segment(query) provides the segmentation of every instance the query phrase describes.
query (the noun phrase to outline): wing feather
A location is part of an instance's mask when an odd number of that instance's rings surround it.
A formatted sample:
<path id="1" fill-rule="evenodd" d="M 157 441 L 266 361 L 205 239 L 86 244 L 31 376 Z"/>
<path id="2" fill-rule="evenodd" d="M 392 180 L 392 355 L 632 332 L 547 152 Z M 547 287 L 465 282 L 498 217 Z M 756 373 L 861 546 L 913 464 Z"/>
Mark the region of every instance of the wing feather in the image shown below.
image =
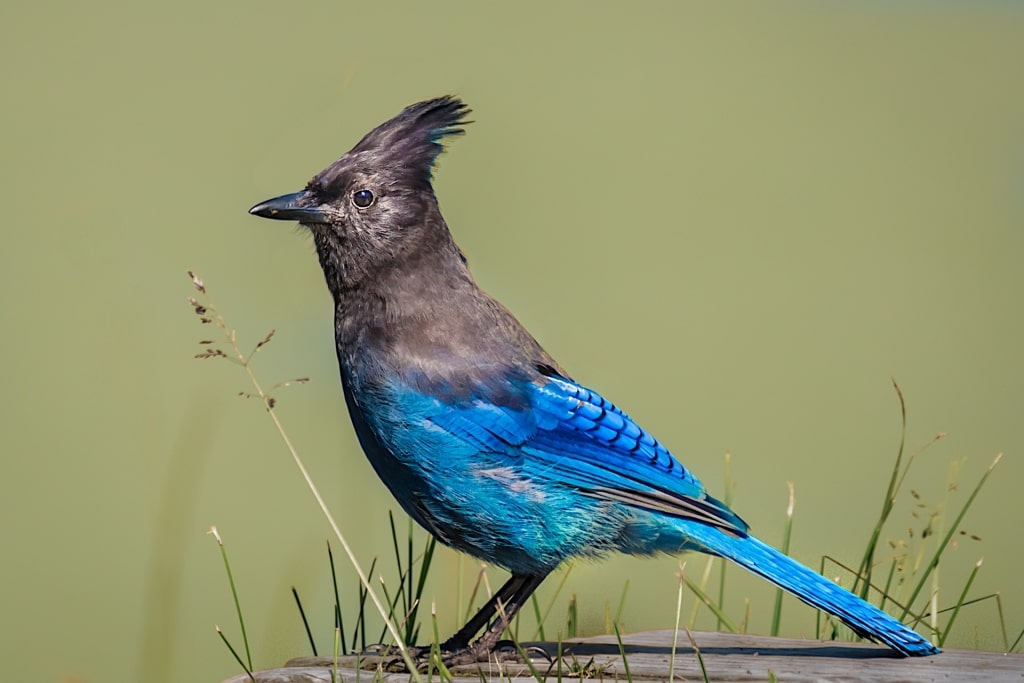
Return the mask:
<path id="1" fill-rule="evenodd" d="M 663 446 L 625 413 L 595 392 L 560 376 L 551 376 L 542 384 L 533 384 L 530 410 L 520 410 L 479 400 L 468 406 L 440 410 L 428 418 L 437 426 L 472 443 L 483 452 L 503 454 L 516 459 L 529 476 L 551 480 L 577 488 L 586 495 L 660 513 L 694 520 L 740 535 L 747 535 L 747 524 L 721 502 L 708 495 L 700 481 Z"/>

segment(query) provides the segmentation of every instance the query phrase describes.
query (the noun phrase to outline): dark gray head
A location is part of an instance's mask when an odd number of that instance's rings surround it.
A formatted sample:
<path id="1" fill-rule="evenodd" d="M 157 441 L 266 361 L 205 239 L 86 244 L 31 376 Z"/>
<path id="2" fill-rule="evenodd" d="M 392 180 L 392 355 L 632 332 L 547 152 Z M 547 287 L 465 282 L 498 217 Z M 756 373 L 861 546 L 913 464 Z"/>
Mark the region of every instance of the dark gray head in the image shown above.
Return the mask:
<path id="1" fill-rule="evenodd" d="M 447 96 L 410 105 L 395 117 L 371 131 L 351 150 L 310 180 L 303 191 L 270 199 L 251 208 L 250 213 L 261 217 L 299 222 L 312 230 L 320 259 L 332 291 L 358 286 L 362 279 L 401 257 L 408 256 L 426 248 L 442 258 L 450 256 L 461 257 L 439 212 L 431 181 L 436 158 L 443 150 L 444 138 L 462 134 L 469 109 L 457 98 Z"/>
<path id="2" fill-rule="evenodd" d="M 367 134 L 353 149 L 312 179 L 303 191 L 268 200 L 249 209 L 252 214 L 268 218 L 297 221 L 311 229 L 328 286 L 336 301 L 336 342 L 346 386 L 372 384 L 381 368 L 403 368 L 403 376 L 427 392 L 460 401 L 485 391 L 493 403 L 520 405 L 522 384 L 509 379 L 546 369 L 563 374 L 555 362 L 502 305 L 478 289 L 439 211 L 431 182 L 434 165 L 447 137 L 462 134 L 469 110 L 460 100 L 449 96 L 414 104 Z"/>

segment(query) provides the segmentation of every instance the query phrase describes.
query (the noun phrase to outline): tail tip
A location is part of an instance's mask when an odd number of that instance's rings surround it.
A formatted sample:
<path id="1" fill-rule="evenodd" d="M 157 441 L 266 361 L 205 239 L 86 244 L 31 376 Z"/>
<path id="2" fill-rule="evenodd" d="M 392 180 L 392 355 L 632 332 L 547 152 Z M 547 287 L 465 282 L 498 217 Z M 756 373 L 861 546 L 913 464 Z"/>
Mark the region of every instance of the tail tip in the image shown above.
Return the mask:
<path id="1" fill-rule="evenodd" d="M 909 642 L 901 643 L 896 649 L 906 656 L 911 657 L 919 657 L 930 656 L 941 653 L 941 649 L 930 642 L 922 638 L 922 639 Z"/>

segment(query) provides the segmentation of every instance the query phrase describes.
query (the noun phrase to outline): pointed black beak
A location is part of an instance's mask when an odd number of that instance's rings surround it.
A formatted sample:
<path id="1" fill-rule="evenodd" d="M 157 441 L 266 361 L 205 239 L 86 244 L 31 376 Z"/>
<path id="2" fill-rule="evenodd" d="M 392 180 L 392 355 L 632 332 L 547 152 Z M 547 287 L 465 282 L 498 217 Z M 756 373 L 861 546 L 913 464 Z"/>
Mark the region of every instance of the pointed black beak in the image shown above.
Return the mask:
<path id="1" fill-rule="evenodd" d="M 250 214 L 261 217 L 279 220 L 291 220 L 306 224 L 327 223 L 328 219 L 306 190 L 266 200 L 254 206 L 249 210 Z M 306 205 L 307 201 L 311 205 Z"/>

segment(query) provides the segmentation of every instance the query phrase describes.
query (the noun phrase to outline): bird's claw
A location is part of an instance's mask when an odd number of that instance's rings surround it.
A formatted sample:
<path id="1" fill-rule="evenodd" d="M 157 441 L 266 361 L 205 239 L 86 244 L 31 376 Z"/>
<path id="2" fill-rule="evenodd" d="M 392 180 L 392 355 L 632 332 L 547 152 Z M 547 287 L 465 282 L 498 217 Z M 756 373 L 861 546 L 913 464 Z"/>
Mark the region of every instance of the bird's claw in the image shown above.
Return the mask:
<path id="1" fill-rule="evenodd" d="M 446 668 L 470 665 L 487 662 L 517 662 L 522 660 L 513 641 L 501 641 L 491 648 L 479 643 L 452 649 L 444 647 L 414 646 L 405 648 L 417 671 L 425 672 L 432 666 L 437 669 L 438 661 Z M 364 668 L 375 668 L 379 665 L 383 671 L 391 673 L 408 672 L 408 662 L 399 647 L 380 644 L 375 644 L 364 649 L 360 655 L 373 659 L 365 663 Z"/>
<path id="2" fill-rule="evenodd" d="M 386 657 L 401 652 L 397 647 L 381 643 L 377 643 L 366 646 L 359 654 L 362 657 Z"/>

